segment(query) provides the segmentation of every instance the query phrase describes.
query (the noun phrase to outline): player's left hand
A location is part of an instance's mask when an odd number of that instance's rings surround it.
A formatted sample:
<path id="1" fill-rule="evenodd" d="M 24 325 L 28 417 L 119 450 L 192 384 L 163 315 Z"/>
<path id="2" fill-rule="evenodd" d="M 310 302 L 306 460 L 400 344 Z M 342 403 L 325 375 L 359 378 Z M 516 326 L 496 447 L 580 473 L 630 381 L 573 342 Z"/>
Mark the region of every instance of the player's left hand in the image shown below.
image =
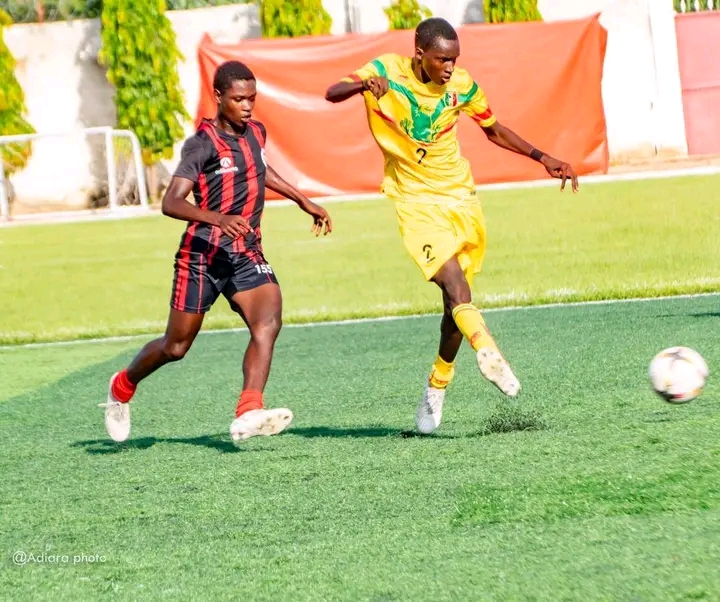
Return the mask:
<path id="1" fill-rule="evenodd" d="M 561 192 L 565 189 L 566 182 L 570 179 L 572 186 L 572 191 L 577 192 L 579 188 L 578 178 L 570 164 L 561 161 L 547 155 L 542 158 L 541 162 L 549 173 L 553 178 L 561 179 Z"/>
<path id="2" fill-rule="evenodd" d="M 315 236 L 319 236 L 321 234 L 326 235 L 332 232 L 332 221 L 327 211 L 322 207 L 308 200 L 302 207 L 304 211 L 313 217 L 313 225 L 311 231 Z"/>

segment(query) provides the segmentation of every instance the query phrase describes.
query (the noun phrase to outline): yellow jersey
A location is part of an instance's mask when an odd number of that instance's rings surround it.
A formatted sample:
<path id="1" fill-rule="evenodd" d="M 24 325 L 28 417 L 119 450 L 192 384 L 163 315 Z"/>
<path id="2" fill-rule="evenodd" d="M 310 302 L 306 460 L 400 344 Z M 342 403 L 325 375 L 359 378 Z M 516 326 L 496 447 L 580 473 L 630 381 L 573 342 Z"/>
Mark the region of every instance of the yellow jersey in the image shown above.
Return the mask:
<path id="1" fill-rule="evenodd" d="M 475 194 L 475 185 L 469 163 L 462 155 L 457 137 L 457 123 L 461 111 L 485 128 L 496 122 L 484 93 L 465 69 L 456 68 L 449 82 L 444 86 L 419 81 L 413 71 L 411 58 L 393 54 L 387 54 L 371 61 L 343 81 L 358 81 L 380 76 L 389 80 L 389 92 L 378 101 L 369 91 L 363 92 L 371 133 L 384 154 L 385 164 L 382 191 L 393 200 L 433 203 L 457 202 Z"/>

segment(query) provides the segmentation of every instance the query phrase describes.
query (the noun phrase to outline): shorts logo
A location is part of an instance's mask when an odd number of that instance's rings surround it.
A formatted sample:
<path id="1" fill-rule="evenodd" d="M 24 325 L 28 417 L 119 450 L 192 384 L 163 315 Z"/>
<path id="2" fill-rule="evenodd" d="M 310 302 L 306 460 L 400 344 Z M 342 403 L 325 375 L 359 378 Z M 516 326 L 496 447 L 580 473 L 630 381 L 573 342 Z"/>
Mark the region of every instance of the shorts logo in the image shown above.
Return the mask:
<path id="1" fill-rule="evenodd" d="M 263 148 L 261 148 L 261 158 L 264 165 L 267 166 L 267 163 L 265 149 Z"/>
<path id="2" fill-rule="evenodd" d="M 428 244 L 425 244 L 422 249 L 424 254 L 425 254 L 426 260 L 426 261 L 429 265 L 431 263 L 435 260 L 435 256 L 432 255 L 432 246 Z"/>
<path id="3" fill-rule="evenodd" d="M 217 175 L 233 172 L 237 172 L 239 170 L 238 167 L 233 165 L 233 161 L 231 157 L 225 156 L 220 158 L 220 168 L 214 172 Z"/>

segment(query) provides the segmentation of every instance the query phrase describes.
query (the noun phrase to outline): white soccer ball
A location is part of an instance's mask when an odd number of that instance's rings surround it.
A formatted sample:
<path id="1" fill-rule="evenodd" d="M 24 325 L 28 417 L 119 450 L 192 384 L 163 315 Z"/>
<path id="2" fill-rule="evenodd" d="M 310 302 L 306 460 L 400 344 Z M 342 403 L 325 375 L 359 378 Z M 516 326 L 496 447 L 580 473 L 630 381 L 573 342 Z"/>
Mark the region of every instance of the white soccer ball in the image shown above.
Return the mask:
<path id="1" fill-rule="evenodd" d="M 657 354 L 650 363 L 649 372 L 650 381 L 655 392 L 665 400 L 671 403 L 686 403 L 698 397 L 702 392 L 709 374 L 708 366 L 702 356 L 691 348 L 676 346 L 664 350 Z"/>

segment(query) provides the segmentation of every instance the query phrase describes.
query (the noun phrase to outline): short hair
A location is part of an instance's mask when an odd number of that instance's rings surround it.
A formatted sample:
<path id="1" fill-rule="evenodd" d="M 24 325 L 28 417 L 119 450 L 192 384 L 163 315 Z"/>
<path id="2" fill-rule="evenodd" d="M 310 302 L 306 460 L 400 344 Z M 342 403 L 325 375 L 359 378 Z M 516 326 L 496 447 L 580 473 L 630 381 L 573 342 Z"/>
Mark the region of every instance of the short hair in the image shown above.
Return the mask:
<path id="1" fill-rule="evenodd" d="M 436 17 L 432 17 L 422 21 L 417 27 L 415 31 L 415 46 L 425 50 L 432 48 L 438 39 L 442 39 L 452 41 L 458 40 L 457 32 L 447 20 Z"/>
<path id="2" fill-rule="evenodd" d="M 213 83 L 214 89 L 218 90 L 221 94 L 232 87 L 234 81 L 243 80 L 256 80 L 253 72 L 244 63 L 237 61 L 227 61 L 218 67 L 215 74 Z"/>

